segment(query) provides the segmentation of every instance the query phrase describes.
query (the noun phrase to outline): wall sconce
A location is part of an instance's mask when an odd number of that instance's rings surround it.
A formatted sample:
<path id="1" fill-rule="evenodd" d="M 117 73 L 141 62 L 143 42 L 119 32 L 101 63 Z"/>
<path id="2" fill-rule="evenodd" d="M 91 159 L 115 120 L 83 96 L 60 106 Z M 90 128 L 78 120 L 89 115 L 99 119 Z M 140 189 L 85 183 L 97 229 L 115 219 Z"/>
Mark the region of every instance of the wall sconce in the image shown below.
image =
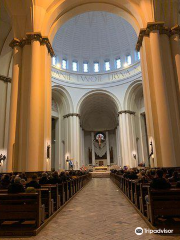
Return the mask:
<path id="1" fill-rule="evenodd" d="M 133 153 L 133 157 L 136 161 L 136 153 Z"/>
<path id="2" fill-rule="evenodd" d="M 67 155 L 66 162 L 69 162 L 70 160 L 68 156 Z"/>
<path id="3" fill-rule="evenodd" d="M 2 160 L 4 162 L 6 160 L 6 156 L 2 154 L 0 156 L 0 167 L 2 164 Z"/>
<path id="4" fill-rule="evenodd" d="M 50 150 L 51 146 L 49 144 L 47 147 L 47 159 L 50 159 Z"/>
<path id="5" fill-rule="evenodd" d="M 151 157 L 155 158 L 154 157 L 153 153 L 154 154 L 153 148 L 153 144 L 151 140 L 150 145 L 150 153 L 149 158 Z"/>

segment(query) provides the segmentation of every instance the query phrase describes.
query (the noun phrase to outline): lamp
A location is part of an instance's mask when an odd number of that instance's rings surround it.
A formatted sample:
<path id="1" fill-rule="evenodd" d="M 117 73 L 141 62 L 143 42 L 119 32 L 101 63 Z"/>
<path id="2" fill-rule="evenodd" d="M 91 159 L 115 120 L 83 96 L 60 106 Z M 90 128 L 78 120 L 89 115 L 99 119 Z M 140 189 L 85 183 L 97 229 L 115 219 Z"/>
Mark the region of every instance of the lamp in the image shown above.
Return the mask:
<path id="1" fill-rule="evenodd" d="M 1 167 L 1 162 L 6 160 L 6 156 L 2 154 L 0 156 L 0 165 Z"/>
<path id="2" fill-rule="evenodd" d="M 150 145 L 150 152 L 149 159 L 151 156 L 152 158 L 154 153 L 153 148 L 153 144 L 151 140 Z"/>
<path id="3" fill-rule="evenodd" d="M 47 159 L 50 159 L 50 150 L 51 146 L 49 144 L 47 147 Z"/>
<path id="4" fill-rule="evenodd" d="M 68 156 L 67 155 L 66 162 L 69 162 L 70 160 Z"/>
<path id="5" fill-rule="evenodd" d="M 133 157 L 136 161 L 136 153 L 133 153 Z"/>

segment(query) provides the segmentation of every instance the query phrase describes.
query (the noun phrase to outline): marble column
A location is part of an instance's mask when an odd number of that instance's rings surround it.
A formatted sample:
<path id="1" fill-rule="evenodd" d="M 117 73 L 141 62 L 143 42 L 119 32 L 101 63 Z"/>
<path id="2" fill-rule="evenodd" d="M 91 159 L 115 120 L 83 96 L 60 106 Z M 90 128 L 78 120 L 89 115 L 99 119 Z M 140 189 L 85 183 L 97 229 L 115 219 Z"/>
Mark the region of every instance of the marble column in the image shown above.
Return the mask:
<path id="1" fill-rule="evenodd" d="M 91 132 L 92 148 L 92 165 L 95 166 L 95 156 L 94 143 L 94 132 Z"/>
<path id="2" fill-rule="evenodd" d="M 110 152 L 109 139 L 109 134 L 107 130 L 106 134 L 106 138 L 107 152 L 107 165 L 110 166 Z"/>

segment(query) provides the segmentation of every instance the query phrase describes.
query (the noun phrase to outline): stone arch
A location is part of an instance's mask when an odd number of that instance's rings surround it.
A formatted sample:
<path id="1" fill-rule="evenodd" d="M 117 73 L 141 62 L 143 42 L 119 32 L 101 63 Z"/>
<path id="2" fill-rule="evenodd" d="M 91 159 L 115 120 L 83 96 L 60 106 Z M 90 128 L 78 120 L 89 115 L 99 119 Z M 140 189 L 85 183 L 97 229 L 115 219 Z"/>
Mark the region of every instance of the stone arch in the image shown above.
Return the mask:
<path id="1" fill-rule="evenodd" d="M 88 0 L 80 4 L 79 1 L 74 1 L 74 4 L 70 6 L 67 1 L 63 2 L 59 1 L 55 4 L 55 3 L 50 5 L 46 14 L 45 20 L 43 24 L 42 31 L 43 34 L 48 36 L 51 42 L 52 42 L 55 35 L 58 29 L 67 21 L 71 18 L 77 15 L 90 11 L 107 11 L 118 15 L 122 17 L 130 23 L 134 28 L 137 34 L 138 34 L 140 28 L 146 27 L 147 21 L 153 21 L 152 4 L 149 0 L 144 3 L 138 4 L 133 0 L 125 0 L 120 2 L 107 0 L 101 4 L 99 1 L 92 2 Z"/>

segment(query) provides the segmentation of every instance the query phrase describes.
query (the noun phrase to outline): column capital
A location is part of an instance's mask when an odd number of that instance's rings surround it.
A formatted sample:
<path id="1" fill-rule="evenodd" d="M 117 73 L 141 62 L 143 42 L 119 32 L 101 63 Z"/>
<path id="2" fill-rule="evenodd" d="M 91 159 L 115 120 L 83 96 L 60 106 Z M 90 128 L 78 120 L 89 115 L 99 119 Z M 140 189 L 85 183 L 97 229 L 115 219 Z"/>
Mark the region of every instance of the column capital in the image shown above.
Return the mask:
<path id="1" fill-rule="evenodd" d="M 149 37 L 150 33 L 154 31 L 159 31 L 159 34 L 165 34 L 169 36 L 171 35 L 171 29 L 167 27 L 164 26 L 164 22 L 148 22 L 146 28 L 141 28 L 140 31 L 138 39 L 136 46 L 136 50 L 139 51 L 142 45 L 143 39 L 145 37 Z"/>
<path id="2" fill-rule="evenodd" d="M 40 32 L 28 32 L 30 33 L 26 33 L 26 37 L 25 37 L 21 39 L 14 38 L 9 45 L 12 49 L 13 48 L 16 46 L 22 47 L 22 48 L 26 45 L 31 45 L 32 41 L 39 41 L 40 43 L 40 45 L 46 45 L 48 51 L 52 58 L 55 54 L 53 50 L 52 46 L 47 36 L 45 36 L 43 37 Z"/>
<path id="3" fill-rule="evenodd" d="M 72 116 L 79 117 L 80 119 L 80 114 L 76 113 L 70 113 L 65 115 L 64 114 L 63 118 L 74 117 Z"/>
<path id="4" fill-rule="evenodd" d="M 11 83 L 12 79 L 8 77 L 1 75 L 0 76 L 0 81 L 8 82 Z"/>
<path id="5" fill-rule="evenodd" d="M 118 117 L 120 114 L 126 113 L 125 114 L 135 115 L 135 112 L 134 111 L 126 110 L 122 110 L 124 111 L 119 111 L 118 113 Z"/>
<path id="6" fill-rule="evenodd" d="M 171 36 L 175 35 L 179 35 L 180 37 L 180 26 L 179 25 L 175 25 L 175 26 L 171 28 Z"/>

